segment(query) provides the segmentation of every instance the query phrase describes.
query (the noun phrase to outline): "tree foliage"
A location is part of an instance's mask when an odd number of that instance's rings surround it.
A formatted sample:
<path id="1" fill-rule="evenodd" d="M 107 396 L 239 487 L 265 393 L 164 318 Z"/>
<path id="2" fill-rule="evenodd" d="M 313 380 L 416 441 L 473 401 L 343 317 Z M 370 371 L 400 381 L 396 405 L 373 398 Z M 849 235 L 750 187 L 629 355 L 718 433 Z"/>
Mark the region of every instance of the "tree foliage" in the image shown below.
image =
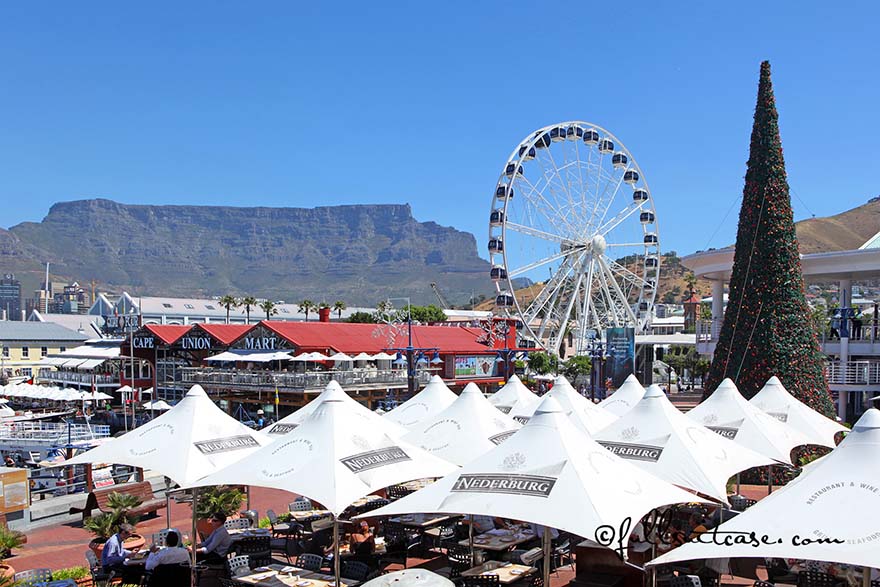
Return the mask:
<path id="1" fill-rule="evenodd" d="M 558 357 L 544 352 L 539 352 L 529 353 L 529 366 L 530 370 L 538 374 L 542 374 L 556 373 L 558 369 Z"/>

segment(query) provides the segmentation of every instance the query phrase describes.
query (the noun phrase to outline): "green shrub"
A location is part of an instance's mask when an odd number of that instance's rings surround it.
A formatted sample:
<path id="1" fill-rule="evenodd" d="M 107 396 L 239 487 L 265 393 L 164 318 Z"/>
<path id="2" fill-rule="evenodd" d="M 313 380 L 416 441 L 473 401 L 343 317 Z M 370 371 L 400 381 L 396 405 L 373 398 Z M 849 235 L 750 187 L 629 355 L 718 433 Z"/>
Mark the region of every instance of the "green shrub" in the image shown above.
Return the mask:
<path id="1" fill-rule="evenodd" d="M 196 508 L 196 514 L 198 519 L 206 519 L 211 517 L 215 513 L 222 513 L 228 517 L 238 513 L 245 499 L 245 495 L 238 487 L 234 487 L 223 485 L 218 486 L 211 486 L 200 488 L 198 492 L 198 502 Z"/>
<path id="2" fill-rule="evenodd" d="M 69 579 L 77 580 L 86 578 L 90 576 L 90 571 L 84 566 L 78 566 L 61 569 L 53 572 L 52 579 L 54 581 Z"/>
<path id="3" fill-rule="evenodd" d="M 13 548 L 19 548 L 25 541 L 25 536 L 23 533 L 13 530 L 11 530 L 4 526 L 0 526 L 0 561 L 1 561 L 11 555 Z"/>

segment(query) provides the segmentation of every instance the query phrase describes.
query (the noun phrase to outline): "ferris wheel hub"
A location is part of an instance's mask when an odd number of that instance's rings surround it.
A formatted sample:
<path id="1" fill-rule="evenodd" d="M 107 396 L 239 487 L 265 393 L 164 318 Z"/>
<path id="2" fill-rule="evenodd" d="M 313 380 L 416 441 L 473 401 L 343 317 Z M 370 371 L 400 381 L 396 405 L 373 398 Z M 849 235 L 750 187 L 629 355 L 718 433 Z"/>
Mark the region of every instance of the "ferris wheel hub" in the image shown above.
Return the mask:
<path id="1" fill-rule="evenodd" d="M 602 235 L 595 235 L 590 242 L 590 248 L 594 254 L 601 255 L 605 253 L 607 247 L 607 243 L 605 239 Z"/>

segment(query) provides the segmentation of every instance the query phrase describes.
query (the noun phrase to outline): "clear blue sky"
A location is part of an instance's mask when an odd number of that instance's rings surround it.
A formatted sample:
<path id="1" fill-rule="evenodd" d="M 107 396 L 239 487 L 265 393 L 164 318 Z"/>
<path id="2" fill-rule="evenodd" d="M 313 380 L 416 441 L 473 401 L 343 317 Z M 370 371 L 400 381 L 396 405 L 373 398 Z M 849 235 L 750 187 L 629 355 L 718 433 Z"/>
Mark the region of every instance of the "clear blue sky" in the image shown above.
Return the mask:
<path id="1" fill-rule="evenodd" d="M 705 3 L 580 1 L 574 2 L 257 2 L 99 2 L 7 3 L 0 26 L 0 196 L 3 227 L 42 218 L 53 202 L 102 196 L 123 202 L 287 206 L 410 202 L 416 217 L 473 232 L 484 257 L 487 219 L 496 178 L 511 149 L 531 130 L 560 120 L 581 119 L 607 127 L 625 143 L 646 174 L 656 201 L 663 249 L 685 252 L 733 243 L 761 59 L 771 59 L 783 141 L 797 219 L 843 212 L 880 193 L 876 164 L 880 157 L 877 3 L 741 2 Z"/>

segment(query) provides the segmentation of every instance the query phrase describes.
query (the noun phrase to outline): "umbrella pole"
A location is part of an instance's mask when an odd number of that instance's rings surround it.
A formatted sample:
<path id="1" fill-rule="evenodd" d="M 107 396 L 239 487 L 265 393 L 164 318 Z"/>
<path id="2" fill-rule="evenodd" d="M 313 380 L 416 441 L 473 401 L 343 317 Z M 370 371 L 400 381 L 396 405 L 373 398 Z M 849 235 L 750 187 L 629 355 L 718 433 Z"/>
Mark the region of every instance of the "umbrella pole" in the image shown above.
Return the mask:
<path id="1" fill-rule="evenodd" d="M 338 587 L 341 581 L 340 566 L 340 558 L 339 529 L 338 518 L 335 514 L 333 518 L 334 548 L 334 569 L 335 583 Z"/>
<path id="2" fill-rule="evenodd" d="M 166 475 L 165 480 L 165 486 L 166 508 L 166 528 L 170 528 L 170 516 L 171 518 L 170 509 L 170 480 Z"/>
<path id="3" fill-rule="evenodd" d="M 198 492 L 198 488 L 193 488 L 192 505 L 192 514 L 191 537 L 192 544 L 191 547 L 191 583 L 192 587 L 196 587 L 197 583 L 196 571 L 197 557 L 196 551 L 198 542 L 197 537 L 196 511 L 197 507 Z"/>
<path id="4" fill-rule="evenodd" d="M 868 567 L 862 567 L 862 587 L 870 587 L 871 583 L 871 573 L 872 569 Z"/>
<path id="5" fill-rule="evenodd" d="M 656 565 L 651 565 L 649 580 L 649 587 L 656 587 L 657 582 L 656 581 Z M 651 554 L 652 561 L 656 556 L 656 543 L 652 542 L 651 546 L 652 550 L 652 556 Z"/>
<path id="6" fill-rule="evenodd" d="M 551 562 L 551 535 L 549 526 L 544 526 L 543 533 L 543 580 L 545 586 L 549 587 L 550 583 L 549 581 Z"/>
<path id="7" fill-rule="evenodd" d="M 737 495 L 741 495 L 741 490 L 740 473 L 737 473 L 736 480 L 736 491 Z"/>
<path id="8" fill-rule="evenodd" d="M 473 515 L 469 515 L 469 525 L 468 523 L 469 531 L 469 547 L 471 563 L 472 567 L 476 566 L 476 559 L 474 550 L 473 521 Z"/>
<path id="9" fill-rule="evenodd" d="M 773 465 L 768 465 L 768 479 L 767 483 L 768 489 L 768 494 L 769 496 L 772 492 L 773 488 L 772 483 L 772 479 Z"/>

